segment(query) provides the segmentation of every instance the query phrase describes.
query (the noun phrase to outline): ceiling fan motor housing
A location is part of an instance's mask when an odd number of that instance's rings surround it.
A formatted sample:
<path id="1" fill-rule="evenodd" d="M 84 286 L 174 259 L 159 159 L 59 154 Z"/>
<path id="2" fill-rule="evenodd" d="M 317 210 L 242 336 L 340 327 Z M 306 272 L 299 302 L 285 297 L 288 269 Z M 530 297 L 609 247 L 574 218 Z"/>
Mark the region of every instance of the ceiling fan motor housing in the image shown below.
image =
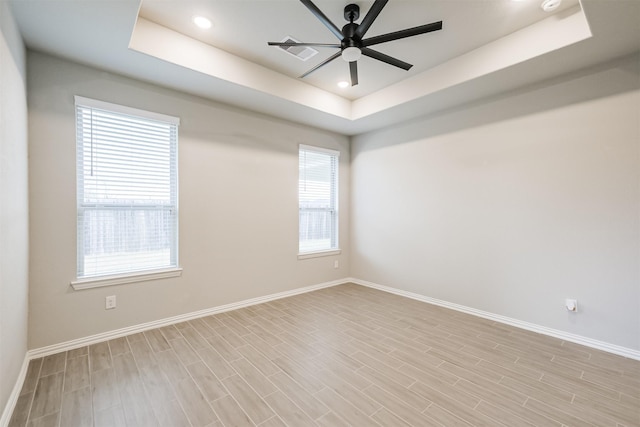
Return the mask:
<path id="1" fill-rule="evenodd" d="M 355 4 L 350 4 L 346 6 L 345 5 L 344 14 L 345 19 L 350 22 L 343 26 L 342 30 L 343 38 L 341 42 L 341 47 L 344 51 L 344 49 L 349 47 L 353 47 L 362 48 L 362 43 L 360 37 L 356 36 L 356 31 L 359 25 L 353 21 L 358 19 L 360 14 L 359 10 L 359 6 Z"/>
<path id="2" fill-rule="evenodd" d="M 349 47 L 356 47 L 361 48 L 362 46 L 361 39 L 355 34 L 357 27 L 358 29 L 358 24 L 354 23 L 349 23 L 342 28 L 342 32 L 344 37 L 341 42 L 341 46 L 343 49 Z"/>

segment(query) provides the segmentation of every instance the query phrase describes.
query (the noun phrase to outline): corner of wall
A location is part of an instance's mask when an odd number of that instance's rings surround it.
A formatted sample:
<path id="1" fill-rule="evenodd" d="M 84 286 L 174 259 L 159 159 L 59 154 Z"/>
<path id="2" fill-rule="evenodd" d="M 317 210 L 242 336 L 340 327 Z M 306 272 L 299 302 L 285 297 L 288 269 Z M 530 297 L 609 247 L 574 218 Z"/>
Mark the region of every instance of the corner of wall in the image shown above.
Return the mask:
<path id="1" fill-rule="evenodd" d="M 13 16 L 8 2 L 0 2 L 0 109 L 0 252 L 3 256 L 0 260 L 0 406 L 3 410 L 0 420 L 0 426 L 8 423 L 20 390 L 26 367 L 28 307 L 28 158 L 25 47 Z"/>

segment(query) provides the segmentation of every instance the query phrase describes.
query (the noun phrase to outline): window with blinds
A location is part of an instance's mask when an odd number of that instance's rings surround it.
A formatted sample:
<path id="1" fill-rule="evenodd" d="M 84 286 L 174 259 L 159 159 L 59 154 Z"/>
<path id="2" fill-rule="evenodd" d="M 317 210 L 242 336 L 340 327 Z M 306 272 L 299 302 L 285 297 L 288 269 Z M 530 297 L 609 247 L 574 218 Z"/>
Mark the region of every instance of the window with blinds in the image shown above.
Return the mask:
<path id="1" fill-rule="evenodd" d="M 338 166 L 339 152 L 322 148 L 300 145 L 299 150 L 299 254 L 325 251 L 338 249 Z"/>
<path id="2" fill-rule="evenodd" d="M 177 132 L 180 119 L 80 97 L 76 97 L 77 181 L 77 274 L 79 279 L 99 277 L 166 269 L 178 266 Z"/>

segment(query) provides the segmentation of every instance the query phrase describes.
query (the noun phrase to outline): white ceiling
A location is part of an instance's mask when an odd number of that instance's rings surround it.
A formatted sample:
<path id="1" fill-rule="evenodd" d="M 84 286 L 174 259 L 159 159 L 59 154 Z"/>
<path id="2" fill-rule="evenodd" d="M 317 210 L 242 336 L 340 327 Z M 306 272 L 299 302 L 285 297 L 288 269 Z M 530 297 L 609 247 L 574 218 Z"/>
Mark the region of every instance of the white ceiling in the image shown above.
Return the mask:
<path id="1" fill-rule="evenodd" d="M 335 50 L 325 48 L 305 63 L 274 47 L 267 47 L 266 41 L 279 41 L 288 35 L 305 42 L 337 42 L 336 38 L 298 0 L 145 0 L 141 3 L 135 0 L 11 0 L 13 11 L 26 44 L 30 48 L 172 88 L 257 111 L 350 135 L 365 132 L 420 115 L 432 113 L 556 76 L 640 50 L 640 0 L 564 0 L 560 9 L 552 14 L 543 13 L 537 0 L 390 0 L 366 35 L 372 36 L 441 20 L 444 30 L 374 46 L 378 50 L 415 65 L 407 72 L 369 58 L 359 60 L 359 86 L 337 89 L 336 81 L 348 79 L 348 65 L 339 58 L 302 80 L 296 77 L 331 55 Z M 344 24 L 343 9 L 348 1 L 314 0 L 315 4 L 340 28 Z M 212 29 L 204 31 L 192 26 L 191 17 L 197 14 L 205 15 L 214 22 Z M 373 1 L 360 1 L 362 20 Z"/>
<path id="2" fill-rule="evenodd" d="M 385 7 L 367 33 L 365 38 L 442 20 L 444 30 L 378 45 L 372 48 L 415 65 L 408 72 L 365 57 L 359 63 L 360 82 L 355 88 L 339 89 L 336 82 L 348 79 L 348 65 L 343 61 L 336 60 L 304 79 L 310 84 L 348 99 L 357 99 L 465 53 L 548 17 L 537 1 L 391 0 Z M 305 63 L 276 48 L 267 46 L 267 41 L 280 41 L 287 35 L 304 42 L 337 43 L 338 39 L 299 1 L 248 1 L 229 0 L 207 1 L 202 0 L 164 1 L 143 0 L 139 16 L 291 77 L 296 78 L 334 53 L 336 49 L 318 48 L 319 53 Z M 314 0 L 316 4 L 339 29 L 348 22 L 343 18 L 343 9 L 349 0 Z M 202 30 L 191 23 L 194 15 L 208 16 L 215 24 L 210 30 Z M 361 13 L 359 23 L 364 17 L 374 1 L 359 1 Z M 564 0 L 554 14 L 578 4 L 578 0 Z"/>

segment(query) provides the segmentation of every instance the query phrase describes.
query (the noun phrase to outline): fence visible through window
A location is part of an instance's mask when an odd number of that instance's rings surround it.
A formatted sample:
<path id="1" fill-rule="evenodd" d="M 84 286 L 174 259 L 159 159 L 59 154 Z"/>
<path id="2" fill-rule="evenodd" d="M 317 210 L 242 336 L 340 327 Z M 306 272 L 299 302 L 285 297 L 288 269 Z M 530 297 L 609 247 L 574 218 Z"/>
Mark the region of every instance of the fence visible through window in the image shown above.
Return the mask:
<path id="1" fill-rule="evenodd" d="M 337 191 L 338 173 L 338 152 L 309 146 L 301 146 L 299 154 L 299 253 L 306 253 L 336 249 L 338 245 Z"/>
<path id="2" fill-rule="evenodd" d="M 77 179 L 77 278 L 87 278 L 177 267 L 178 196 L 177 191 L 177 129 L 180 119 L 80 97 L 76 97 Z"/>

